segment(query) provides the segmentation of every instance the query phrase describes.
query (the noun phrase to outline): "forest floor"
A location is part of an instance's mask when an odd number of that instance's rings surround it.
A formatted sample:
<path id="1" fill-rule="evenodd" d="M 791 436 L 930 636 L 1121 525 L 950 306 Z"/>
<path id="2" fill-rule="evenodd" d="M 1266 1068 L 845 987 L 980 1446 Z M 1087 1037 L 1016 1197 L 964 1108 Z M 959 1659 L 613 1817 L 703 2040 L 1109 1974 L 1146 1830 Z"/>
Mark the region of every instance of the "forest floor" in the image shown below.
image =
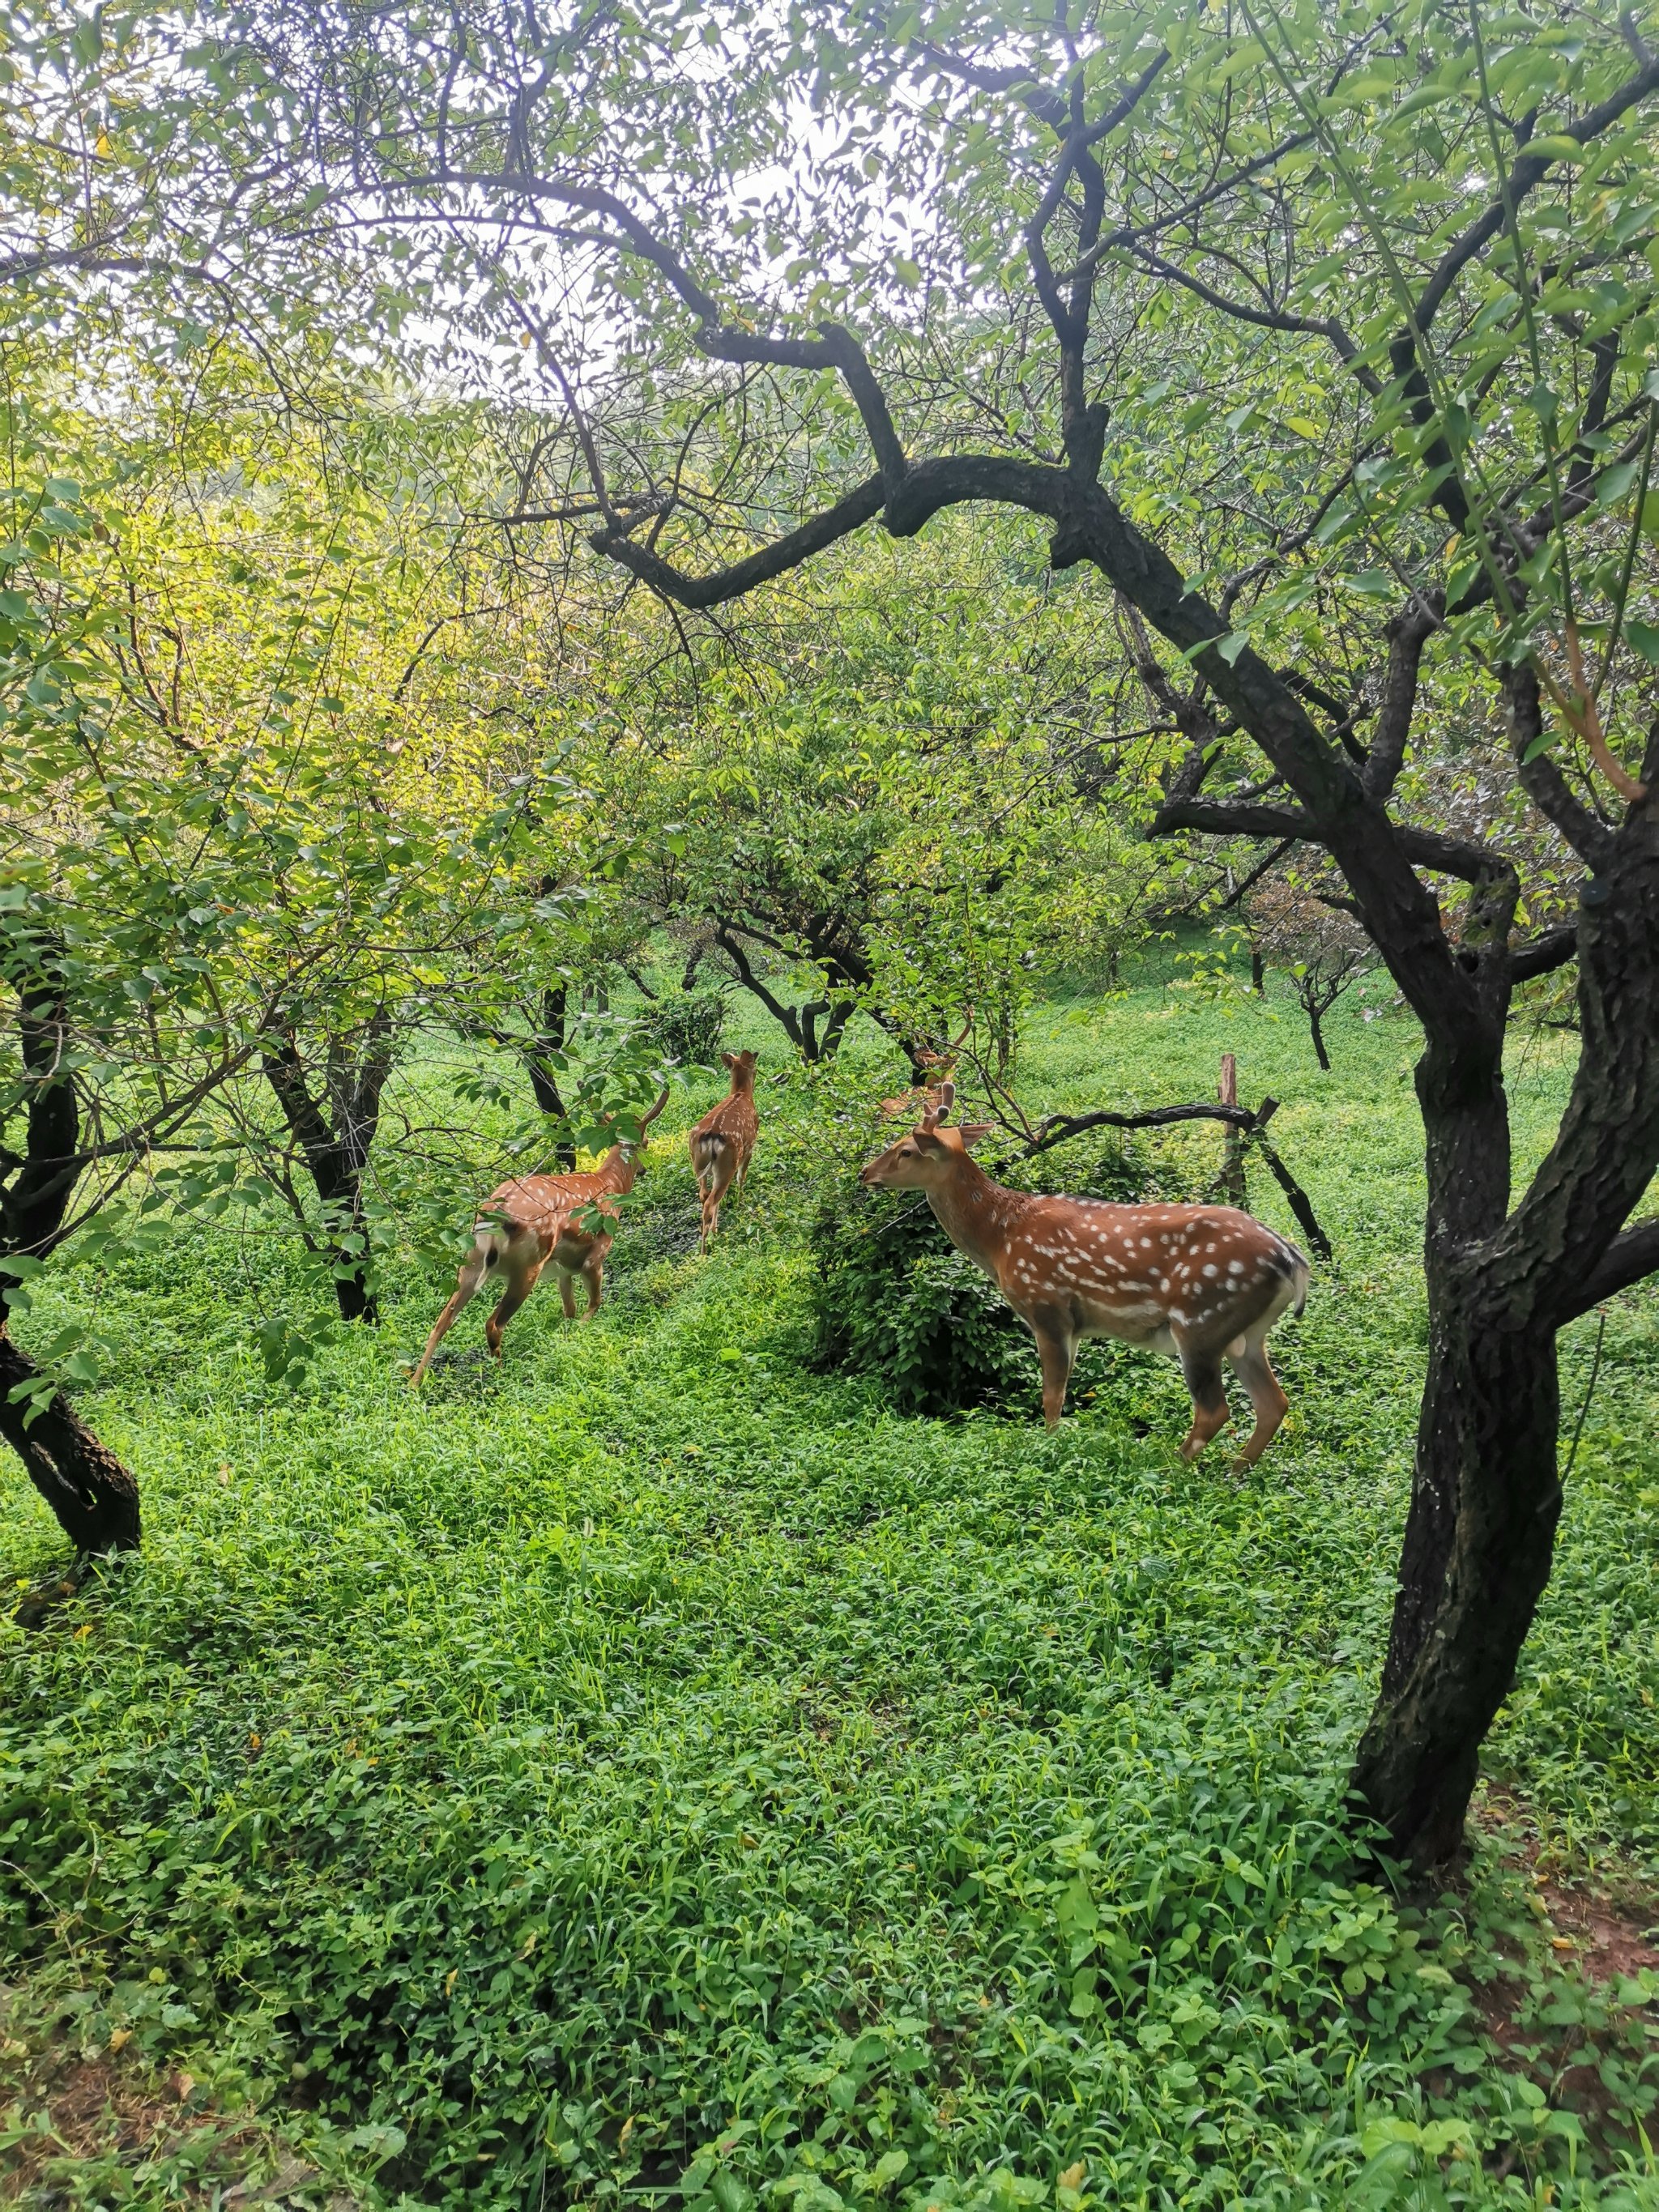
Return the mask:
<path id="1" fill-rule="evenodd" d="M 1347 1760 L 1373 1691 L 1388 1617 L 1424 1351 L 1414 1029 L 1380 987 L 1334 1016 L 1328 1075 L 1287 1000 L 1212 1001 L 1156 975 L 1115 999 L 1042 1007 L 1025 1036 L 1020 1087 L 1033 1107 L 1147 1106 L 1214 1096 L 1219 1053 L 1237 1052 L 1244 1099 L 1281 1098 L 1274 1135 L 1335 1243 L 1304 1316 L 1274 1338 L 1292 1417 L 1258 1468 L 1178 1462 L 1187 1401 L 1173 1364 L 1121 1352 L 1054 1437 L 1026 1418 L 902 1419 L 870 1378 L 811 1371 L 810 1218 L 874 1146 L 861 1101 L 900 1085 L 896 1057 L 866 1034 L 828 1077 L 768 1085 L 786 1054 L 760 1028 L 762 1153 L 714 1254 L 702 1260 L 681 1132 L 715 1091 L 710 1078 L 675 1094 L 594 1325 L 568 1328 L 547 1290 L 514 1322 L 499 1370 L 480 1358 L 481 1302 L 417 1399 L 404 1377 L 448 1285 L 412 1263 L 389 1285 L 383 1327 L 337 1335 L 298 1390 L 267 1382 L 255 1332 L 283 1296 L 282 1256 L 198 1224 L 155 1259 L 64 1276 L 62 1297 L 92 1302 L 118 1356 L 83 1410 L 143 1481 L 146 1548 L 29 1630 L 0 1624 L 0 2203 L 531 2206 L 590 2200 L 708 2211 L 1462 2204 L 1659 2205 L 1659 1320 L 1651 1288 L 1610 1305 L 1549 1592 L 1489 1753 L 1468 1863 L 1425 1892 L 1357 1873 L 1339 1830 Z M 1571 1036 L 1516 1036 L 1510 1070 L 1520 1176 L 1541 1152 L 1571 1073 Z M 54 1528 L 10 1463 L 0 1467 L 0 1568 L 25 1587 L 59 1558 Z M 1563 1342 L 1569 1429 L 1589 1380 L 1594 1316 Z M 1220 1143 L 1204 1127 L 1160 1141 L 1195 1169 Z M 1276 1187 L 1254 1169 L 1251 1203 L 1293 1233 Z"/>

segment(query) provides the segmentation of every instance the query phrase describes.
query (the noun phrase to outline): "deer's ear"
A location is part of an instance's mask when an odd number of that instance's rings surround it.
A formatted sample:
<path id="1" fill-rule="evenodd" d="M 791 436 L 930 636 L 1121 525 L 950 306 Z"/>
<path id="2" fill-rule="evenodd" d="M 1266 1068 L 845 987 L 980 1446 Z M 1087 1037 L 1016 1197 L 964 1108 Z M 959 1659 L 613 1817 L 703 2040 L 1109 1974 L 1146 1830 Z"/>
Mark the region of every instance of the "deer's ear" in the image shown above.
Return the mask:
<path id="1" fill-rule="evenodd" d="M 735 1070 L 736 1063 L 734 1055 L 730 1051 L 726 1051 L 721 1054 L 722 1063 L 730 1070 Z"/>
<path id="2" fill-rule="evenodd" d="M 958 1132 L 965 1147 L 970 1148 L 996 1133 L 996 1124 L 963 1124 L 958 1126 Z"/>
<path id="3" fill-rule="evenodd" d="M 919 1150 L 930 1152 L 943 1152 L 947 1149 L 942 1140 L 931 1127 L 924 1124 L 913 1132 L 913 1140 Z"/>

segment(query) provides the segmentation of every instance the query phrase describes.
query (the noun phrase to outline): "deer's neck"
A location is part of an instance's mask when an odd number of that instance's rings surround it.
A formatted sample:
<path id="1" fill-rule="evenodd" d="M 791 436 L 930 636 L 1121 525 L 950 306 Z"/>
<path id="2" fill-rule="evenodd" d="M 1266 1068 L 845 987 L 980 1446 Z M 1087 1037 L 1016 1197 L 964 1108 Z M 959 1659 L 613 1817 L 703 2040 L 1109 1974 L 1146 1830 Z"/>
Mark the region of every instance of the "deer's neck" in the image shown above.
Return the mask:
<path id="1" fill-rule="evenodd" d="M 927 1189 L 928 1204 L 952 1243 L 990 1274 L 994 1272 L 994 1260 L 1013 1218 L 1026 1202 L 1024 1195 L 996 1183 L 974 1160 L 963 1156 L 947 1180 Z"/>
<path id="2" fill-rule="evenodd" d="M 596 1179 L 603 1188 L 623 1194 L 631 1190 L 637 1173 L 639 1158 L 622 1146 L 616 1146 L 610 1151 L 596 1171 Z"/>

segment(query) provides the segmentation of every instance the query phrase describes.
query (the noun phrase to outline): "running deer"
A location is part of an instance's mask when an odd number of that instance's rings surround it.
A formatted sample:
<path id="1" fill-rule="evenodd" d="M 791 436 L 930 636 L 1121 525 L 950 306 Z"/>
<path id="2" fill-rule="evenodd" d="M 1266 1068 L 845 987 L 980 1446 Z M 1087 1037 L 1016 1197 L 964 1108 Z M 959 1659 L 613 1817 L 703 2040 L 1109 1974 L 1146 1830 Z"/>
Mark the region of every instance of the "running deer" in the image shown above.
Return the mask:
<path id="1" fill-rule="evenodd" d="M 754 1076 L 758 1054 L 747 1049 L 738 1054 L 724 1053 L 721 1058 L 731 1073 L 731 1092 L 692 1127 L 688 1139 L 690 1159 L 702 1195 L 702 1224 L 699 1249 L 706 1252 L 718 1231 L 720 1204 L 735 1181 L 741 1188 L 752 1156 L 759 1127 L 754 1097 Z"/>
<path id="2" fill-rule="evenodd" d="M 489 1351 L 499 1359 L 504 1328 L 529 1297 L 549 1260 L 556 1268 L 566 1318 L 575 1319 L 574 1281 L 580 1276 L 589 1296 L 585 1318 L 592 1319 L 602 1302 L 604 1261 L 613 1242 L 611 1231 L 594 1226 L 593 1213 L 617 1219 L 615 1199 L 633 1188 L 649 1124 L 661 1113 L 669 1095 L 665 1085 L 653 1106 L 641 1119 L 638 1140 L 623 1140 L 610 1148 L 596 1170 L 520 1177 L 501 1184 L 484 1204 L 475 1224 L 473 1249 L 459 1270 L 457 1290 L 440 1314 L 410 1379 L 410 1388 L 418 1387 L 441 1340 L 489 1276 L 499 1275 L 503 1285 L 500 1300 L 484 1326 Z"/>
<path id="3" fill-rule="evenodd" d="M 1042 1369 L 1044 1417 L 1050 1430 L 1060 1421 L 1078 1345 L 1085 1337 L 1110 1337 L 1178 1358 L 1194 1406 L 1192 1426 L 1181 1448 L 1183 1459 L 1193 1462 L 1230 1419 L 1220 1367 L 1224 1356 L 1249 1394 L 1256 1420 L 1237 1462 L 1245 1468 L 1259 1459 L 1283 1420 L 1288 1405 L 1267 1356 L 1267 1334 L 1285 1309 L 1304 1310 L 1310 1271 L 1301 1253 L 1243 1211 L 1220 1206 L 1115 1204 L 1087 1199 L 1027 1194 L 997 1184 L 970 1157 L 969 1147 L 991 1133 L 989 1126 L 942 1127 L 955 1102 L 950 1083 L 915 1129 L 866 1164 L 860 1176 L 866 1186 L 920 1189 L 951 1242 L 986 1273 L 1036 1338 Z"/>
<path id="4" fill-rule="evenodd" d="M 960 1050 L 971 1030 L 973 1016 L 970 1010 L 960 1032 L 942 1052 L 925 1048 L 916 1050 L 912 1055 L 915 1066 L 929 1071 L 933 1079 L 924 1086 L 916 1086 L 880 1102 L 879 1110 L 885 1118 L 896 1119 L 915 1112 L 925 1113 L 937 1109 L 944 1085 L 952 1078 Z"/>

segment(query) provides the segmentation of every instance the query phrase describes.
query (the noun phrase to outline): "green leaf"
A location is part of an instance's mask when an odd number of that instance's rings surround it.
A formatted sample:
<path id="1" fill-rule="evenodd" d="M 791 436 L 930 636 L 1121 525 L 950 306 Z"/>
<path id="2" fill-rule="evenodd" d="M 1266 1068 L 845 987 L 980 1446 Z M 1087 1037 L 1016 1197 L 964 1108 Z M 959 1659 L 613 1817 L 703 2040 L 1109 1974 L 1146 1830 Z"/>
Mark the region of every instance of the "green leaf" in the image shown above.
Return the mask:
<path id="1" fill-rule="evenodd" d="M 1613 506 L 1626 495 L 1641 474 L 1640 458 L 1633 458 L 1607 471 L 1596 481 L 1595 495 L 1598 505 L 1605 507 Z"/>
<path id="2" fill-rule="evenodd" d="M 1659 626 L 1638 619 L 1627 617 L 1623 632 L 1632 648 L 1650 664 L 1659 667 Z"/>
<path id="3" fill-rule="evenodd" d="M 1532 140 L 1522 150 L 1522 158 L 1528 161 L 1540 159 L 1548 161 L 1583 162 L 1588 158 L 1589 149 L 1577 139 L 1565 134 L 1556 134 Z"/>

